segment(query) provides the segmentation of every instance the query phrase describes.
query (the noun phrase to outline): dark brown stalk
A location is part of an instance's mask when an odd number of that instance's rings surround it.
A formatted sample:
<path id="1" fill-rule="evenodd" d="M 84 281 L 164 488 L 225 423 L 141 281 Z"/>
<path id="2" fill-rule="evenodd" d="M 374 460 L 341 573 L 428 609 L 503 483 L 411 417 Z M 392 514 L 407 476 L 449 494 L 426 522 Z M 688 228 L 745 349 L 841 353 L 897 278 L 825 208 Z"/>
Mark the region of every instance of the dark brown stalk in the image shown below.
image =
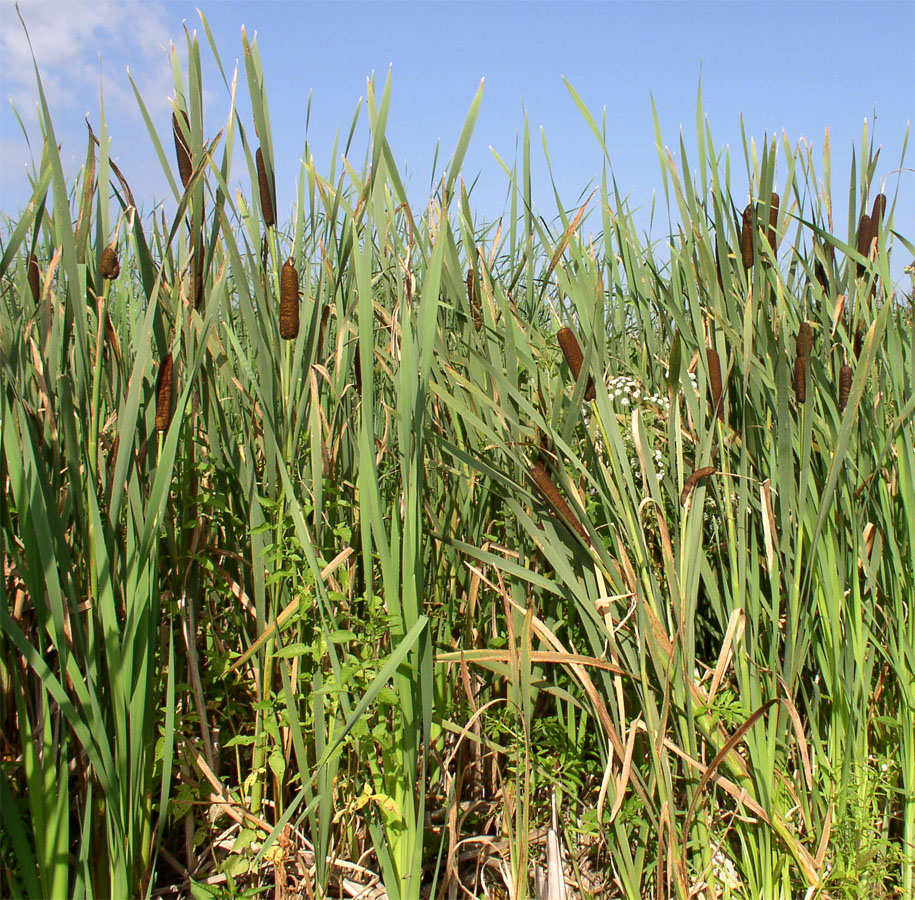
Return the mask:
<path id="1" fill-rule="evenodd" d="M 776 228 L 779 211 L 780 199 L 778 193 L 773 192 L 771 196 L 769 223 L 767 234 L 767 239 L 773 255 L 777 252 L 778 236 Z"/>
<path id="2" fill-rule="evenodd" d="M 113 246 L 106 246 L 102 253 L 99 265 L 99 273 L 103 279 L 110 280 L 114 280 L 118 278 L 120 271 L 120 267 L 118 257 L 116 251 Z"/>
<path id="3" fill-rule="evenodd" d="M 848 401 L 852 380 L 852 370 L 849 365 L 845 364 L 840 369 L 838 383 L 838 401 L 840 413 L 844 412 Z"/>
<path id="4" fill-rule="evenodd" d="M 283 266 L 281 272 L 281 289 L 279 322 L 281 339 L 293 340 L 298 336 L 299 328 L 299 277 L 291 257 Z"/>
<path id="5" fill-rule="evenodd" d="M 561 328 L 557 335 L 562 352 L 576 382 L 581 372 L 584 358 L 575 334 L 568 328 Z M 593 377 L 589 377 L 584 396 L 585 401 L 592 401 L 595 396 L 595 387 Z"/>
<path id="6" fill-rule="evenodd" d="M 572 530 L 580 536 L 584 542 L 590 546 L 591 542 L 587 532 L 553 482 L 546 467 L 539 460 L 530 467 L 529 472 L 541 494 L 554 508 L 558 514 L 562 517 Z"/>
<path id="7" fill-rule="evenodd" d="M 183 187 L 187 189 L 193 169 L 192 160 L 188 140 L 185 135 L 189 135 L 190 127 L 187 113 L 182 110 L 181 114 L 184 121 L 184 129 L 182 130 L 177 113 L 173 111 L 173 134 L 179 173 Z"/>
<path id="8" fill-rule="evenodd" d="M 268 175 L 265 164 L 262 149 L 258 148 L 256 155 L 256 163 L 261 205 L 265 225 L 269 228 L 274 226 L 276 221 L 274 200 L 276 192 L 275 187 L 275 179 L 272 172 Z"/>
<path id="9" fill-rule="evenodd" d="M 748 204 L 742 215 L 742 223 L 740 239 L 741 243 L 741 253 L 743 264 L 745 269 L 749 269 L 753 266 L 754 260 L 754 242 L 755 216 L 752 204 Z"/>
<path id="10" fill-rule="evenodd" d="M 161 361 L 157 378 L 156 395 L 156 406 L 155 427 L 158 432 L 165 432 L 169 427 L 173 411 L 173 391 L 174 367 L 172 354 L 168 353 Z"/>
<path id="11" fill-rule="evenodd" d="M 37 260 L 33 252 L 28 259 L 28 282 L 33 301 L 37 304 L 40 297 L 40 271 Z"/>
<path id="12" fill-rule="evenodd" d="M 722 381 L 720 361 L 718 352 L 712 348 L 707 348 L 707 361 L 709 372 L 709 384 L 711 392 L 713 412 L 722 423 L 724 420 L 724 414 L 722 398 Z"/>

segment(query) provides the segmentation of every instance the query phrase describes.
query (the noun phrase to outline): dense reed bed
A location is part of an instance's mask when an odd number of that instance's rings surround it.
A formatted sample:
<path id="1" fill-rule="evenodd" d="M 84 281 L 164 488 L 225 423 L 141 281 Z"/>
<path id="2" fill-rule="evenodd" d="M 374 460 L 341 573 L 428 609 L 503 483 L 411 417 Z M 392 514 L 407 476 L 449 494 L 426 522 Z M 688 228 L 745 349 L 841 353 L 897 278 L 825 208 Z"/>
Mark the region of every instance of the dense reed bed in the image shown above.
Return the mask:
<path id="1" fill-rule="evenodd" d="M 412 209 L 385 135 L 391 84 L 368 84 L 366 158 L 317 172 L 307 144 L 296 185 L 275 183 L 267 94 L 257 46 L 242 35 L 253 121 L 203 122 L 199 42 L 190 35 L 186 74 L 174 53 L 174 134 L 158 133 L 136 93 L 178 208 L 170 222 L 135 208 L 129 175 L 112 164 L 103 116 L 75 184 L 65 181 L 48 106 L 40 95 L 44 146 L 28 209 L 6 222 L 0 258 L 0 525 L 4 563 L 0 602 L 0 895 L 32 897 L 220 897 L 561 898 L 664 898 L 902 897 L 915 895 L 915 332 L 910 288 L 890 283 L 890 256 L 912 257 L 912 236 L 895 232 L 895 198 L 865 129 L 850 178 L 848 225 L 833 222 L 829 160 L 785 141 L 746 144 L 747 195 L 739 191 L 699 106 L 698 159 L 675 158 L 657 136 L 668 238 L 646 244 L 607 167 L 587 210 L 575 205 L 548 224 L 526 202 L 532 156 L 527 126 L 510 177 L 510 210 L 499 223 L 478 224 L 460 172 L 482 96 L 475 94 L 456 149 L 425 208 Z M 233 155 L 246 163 L 250 188 L 237 194 L 227 182 Z M 604 136 L 570 88 L 602 147 Z"/>

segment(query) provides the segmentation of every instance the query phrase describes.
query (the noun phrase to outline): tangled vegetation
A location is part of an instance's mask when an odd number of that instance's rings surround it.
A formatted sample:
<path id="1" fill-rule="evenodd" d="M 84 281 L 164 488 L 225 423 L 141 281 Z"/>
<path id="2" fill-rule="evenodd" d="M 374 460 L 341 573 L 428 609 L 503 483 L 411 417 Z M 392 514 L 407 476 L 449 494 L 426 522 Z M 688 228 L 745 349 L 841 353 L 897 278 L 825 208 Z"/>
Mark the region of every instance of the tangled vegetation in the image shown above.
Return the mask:
<path id="1" fill-rule="evenodd" d="M 911 301 L 894 292 L 889 256 L 915 254 L 876 178 L 878 155 L 865 129 L 850 180 L 848 225 L 834 223 L 830 163 L 785 140 L 744 145 L 750 200 L 732 197 L 730 165 L 699 110 L 698 160 L 676 159 L 657 137 L 670 239 L 646 243 L 612 180 L 609 157 L 595 192 L 551 224 L 532 212 L 528 128 L 509 177 L 511 210 L 497 223 L 478 225 L 460 172 L 482 95 L 478 91 L 448 168 L 425 209 L 412 209 L 385 136 L 391 85 L 367 92 L 370 144 L 364 161 L 318 173 L 306 148 L 294 198 L 276 190 L 267 92 L 256 44 L 242 38 L 253 123 L 232 110 L 221 132 L 204 122 L 199 42 L 189 35 L 186 76 L 174 51 L 174 133 L 161 137 L 136 94 L 178 205 L 173 219 L 139 212 L 126 174 L 113 165 L 103 116 L 75 183 L 67 183 L 42 93 L 43 150 L 29 206 L 5 229 L 0 262 L 0 525 L 4 565 L 0 588 L 0 895 L 32 897 L 494 897 L 671 898 L 908 897 L 915 895 L 915 347 Z M 250 195 L 229 189 L 232 158 L 241 155 L 250 174 Z M 604 133 L 569 88 L 601 146 Z"/>

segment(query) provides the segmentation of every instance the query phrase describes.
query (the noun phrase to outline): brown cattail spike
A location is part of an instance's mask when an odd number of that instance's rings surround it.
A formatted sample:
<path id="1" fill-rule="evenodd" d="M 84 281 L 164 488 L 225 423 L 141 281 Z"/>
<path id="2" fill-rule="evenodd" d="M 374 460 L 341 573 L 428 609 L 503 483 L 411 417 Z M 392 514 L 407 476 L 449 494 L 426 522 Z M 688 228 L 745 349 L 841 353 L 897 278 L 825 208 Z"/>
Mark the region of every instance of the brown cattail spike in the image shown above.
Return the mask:
<path id="1" fill-rule="evenodd" d="M 686 480 L 680 498 L 681 505 L 684 505 L 695 487 L 699 481 L 712 475 L 718 470 L 713 466 L 707 466 L 694 471 Z"/>
<path id="2" fill-rule="evenodd" d="M 173 389 L 174 367 L 172 354 L 168 353 L 161 361 L 157 378 L 156 395 L 156 408 L 155 427 L 158 432 L 165 432 L 168 428 L 171 421 L 173 409 Z"/>
<path id="3" fill-rule="evenodd" d="M 869 216 L 865 213 L 860 218 L 857 236 L 857 244 L 856 249 L 861 256 L 867 257 L 869 253 L 871 238 L 871 221 Z M 865 268 L 864 264 L 859 262 L 857 265 L 857 276 L 862 277 Z"/>
<path id="4" fill-rule="evenodd" d="M 839 409 L 840 413 L 844 412 L 847 404 L 850 392 L 852 380 L 852 370 L 850 366 L 846 364 L 840 368 L 839 375 L 838 398 Z"/>
<path id="5" fill-rule="evenodd" d="M 795 386 L 796 398 L 799 403 L 806 403 L 806 397 L 808 354 L 811 343 L 810 328 L 808 322 L 802 322 L 796 340 L 795 375 Z"/>
<path id="6" fill-rule="evenodd" d="M 471 268 L 467 271 L 466 282 L 468 301 L 471 311 L 474 323 L 475 330 L 479 332 L 482 328 L 483 324 L 479 300 L 475 286 L 475 277 L 474 270 Z"/>
<path id="7" fill-rule="evenodd" d="M 724 422 L 724 414 L 722 398 L 722 381 L 720 361 L 718 352 L 712 348 L 707 348 L 707 359 L 709 374 L 709 382 L 712 398 L 712 405 L 714 413 L 720 421 Z"/>
<path id="8" fill-rule="evenodd" d="M 30 291 L 34 302 L 37 303 L 40 297 L 40 272 L 37 260 L 33 252 L 28 259 L 28 272 L 27 274 Z"/>
<path id="9" fill-rule="evenodd" d="M 184 121 L 184 128 L 183 132 L 177 113 L 173 111 L 173 133 L 179 174 L 183 187 L 187 189 L 193 169 L 188 139 L 185 135 L 190 133 L 190 128 L 187 113 L 182 110 L 181 115 Z"/>
<path id="10" fill-rule="evenodd" d="M 742 215 L 742 223 L 740 239 L 741 245 L 741 254 L 744 267 L 748 269 L 753 266 L 754 258 L 754 243 L 755 215 L 752 204 L 748 204 Z"/>
<path id="11" fill-rule="evenodd" d="M 872 210 L 871 218 L 873 227 L 878 227 L 882 222 L 885 213 L 886 205 L 886 195 L 880 192 L 875 198 Z"/>
<path id="12" fill-rule="evenodd" d="M 114 280 L 118 278 L 120 271 L 120 267 L 117 254 L 113 246 L 106 246 L 102 253 L 99 265 L 99 273 L 103 279 L 110 280 Z"/>
<path id="13" fill-rule="evenodd" d="M 274 226 L 276 221 L 275 214 L 274 198 L 276 193 L 275 188 L 275 180 L 272 172 L 268 175 L 263 155 L 262 149 L 258 148 L 256 155 L 256 163 L 261 205 L 265 225 L 269 228 Z"/>
<path id="14" fill-rule="evenodd" d="M 778 193 L 772 192 L 771 199 L 769 221 L 769 225 L 767 233 L 767 239 L 773 255 L 777 252 L 778 236 L 776 228 L 779 212 L 780 199 Z"/>
<path id="15" fill-rule="evenodd" d="M 575 334 L 568 328 L 563 328 L 556 334 L 565 359 L 576 382 L 581 372 L 584 358 Z M 595 396 L 595 387 L 593 378 L 589 376 L 584 395 L 585 401 L 592 401 Z"/>
<path id="16" fill-rule="evenodd" d="M 286 340 L 293 340 L 297 337 L 299 330 L 299 276 L 291 258 L 282 266 L 281 275 L 280 313 L 279 320 L 281 337 Z"/>
<path id="17" fill-rule="evenodd" d="M 540 492 L 566 522 L 572 530 L 576 532 L 586 544 L 590 546 L 591 542 L 587 532 L 553 482 L 546 467 L 539 460 L 530 467 L 529 472 Z"/>

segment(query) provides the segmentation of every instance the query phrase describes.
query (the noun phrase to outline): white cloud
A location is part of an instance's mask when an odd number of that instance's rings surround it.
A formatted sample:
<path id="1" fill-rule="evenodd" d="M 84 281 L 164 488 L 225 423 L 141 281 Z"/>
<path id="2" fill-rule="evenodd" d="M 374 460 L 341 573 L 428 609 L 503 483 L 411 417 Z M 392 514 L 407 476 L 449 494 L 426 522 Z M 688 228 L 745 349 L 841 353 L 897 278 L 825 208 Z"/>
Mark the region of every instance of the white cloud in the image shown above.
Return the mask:
<path id="1" fill-rule="evenodd" d="M 28 130 L 35 154 L 40 157 L 40 133 L 36 127 L 38 94 L 32 57 L 34 51 L 57 140 L 62 144 L 62 159 L 68 178 L 76 173 L 85 156 L 87 135 L 85 121 L 87 114 L 97 135 L 99 131 L 100 88 L 103 92 L 114 160 L 129 167 L 138 152 L 138 141 L 148 146 L 145 129 L 127 72 L 128 64 L 138 89 L 157 127 L 167 120 L 174 88 L 168 55 L 171 37 L 166 7 L 160 0 L 28 0 L 19 2 L 19 9 L 29 34 L 27 38 L 12 0 L 0 0 L 0 125 L 2 129 L 4 159 L 15 159 L 17 166 L 0 170 L 0 192 L 5 210 L 24 204 L 29 187 L 22 165 L 28 157 L 24 139 L 9 106 L 14 104 Z M 179 56 L 186 69 L 183 42 L 178 43 Z"/>

